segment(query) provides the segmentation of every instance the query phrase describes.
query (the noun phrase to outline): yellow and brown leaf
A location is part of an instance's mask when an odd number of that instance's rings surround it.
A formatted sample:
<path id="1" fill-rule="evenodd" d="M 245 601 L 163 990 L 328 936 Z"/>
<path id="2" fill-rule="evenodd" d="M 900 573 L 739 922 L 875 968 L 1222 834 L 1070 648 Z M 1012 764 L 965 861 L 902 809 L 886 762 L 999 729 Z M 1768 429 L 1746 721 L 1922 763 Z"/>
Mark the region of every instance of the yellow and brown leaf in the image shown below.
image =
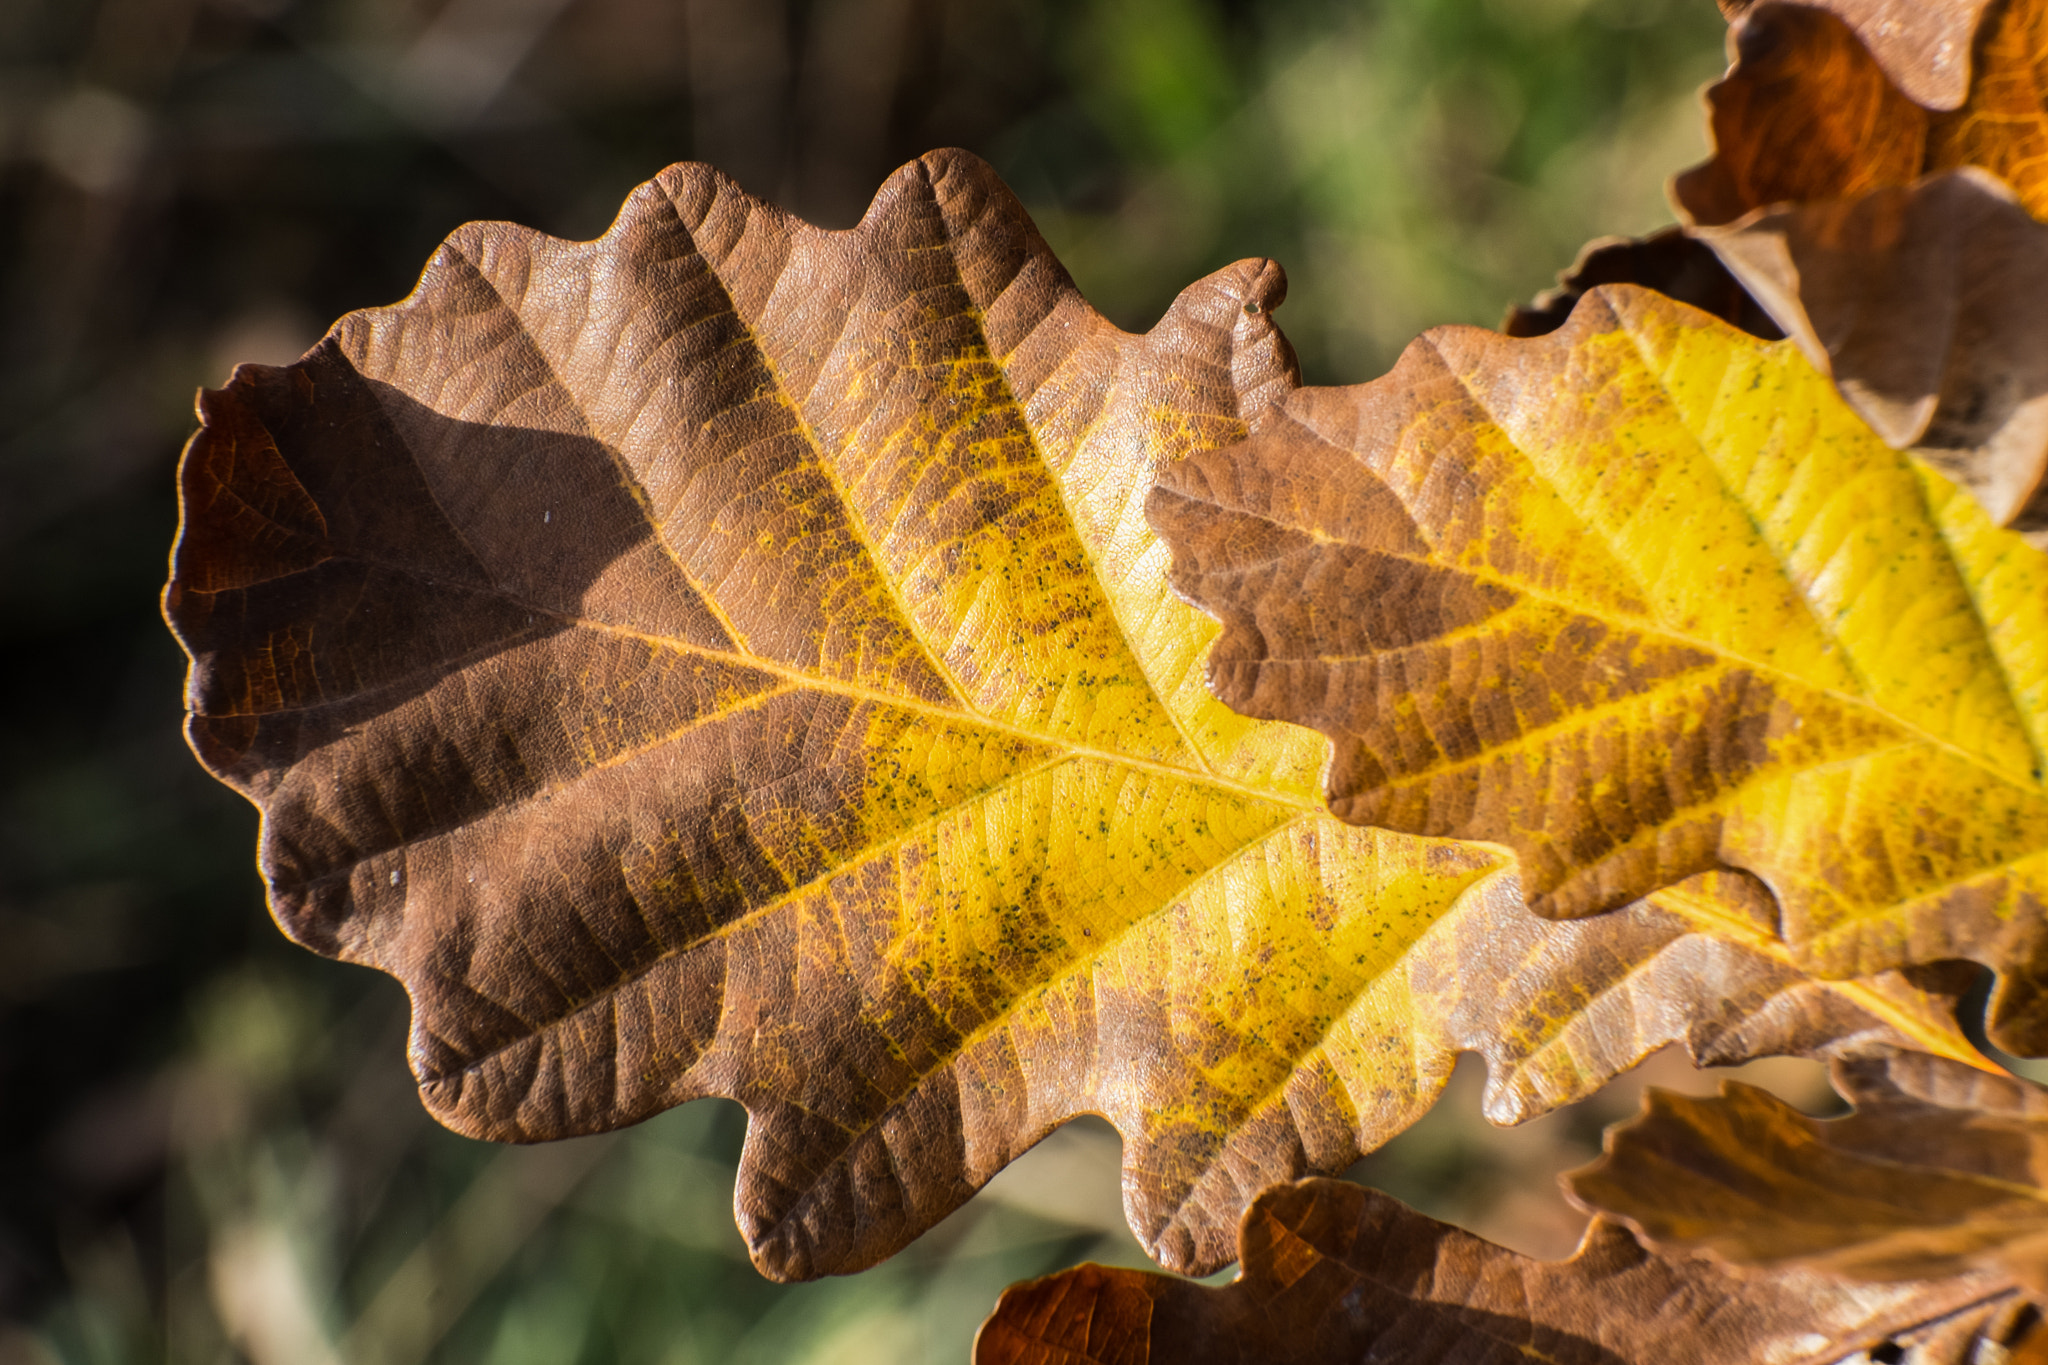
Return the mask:
<path id="1" fill-rule="evenodd" d="M 736 1209 L 759 1264 L 786 1278 L 857 1269 L 894 1252 L 1065 1118 L 1102 1112 L 1125 1137 L 1127 1211 L 1142 1240 L 1171 1266 L 1203 1270 L 1230 1259 L 1243 1206 L 1273 1180 L 1342 1167 L 1425 1111 L 1461 1048 L 1489 1056 L 1500 1118 L 1577 1097 L 1669 1040 L 1715 1060 L 1894 1040 L 1965 1054 L 1942 982 L 1894 974 L 1836 986 L 1812 982 L 1723 895 L 1669 894 L 1594 925 L 1552 925 L 1527 914 L 1503 852 L 1354 827 L 1329 817 L 1315 789 L 1323 744 L 1310 731 L 1245 721 L 1209 696 L 1200 663 L 1215 626 L 1170 596 L 1143 503 L 1162 462 L 1237 441 L 1296 378 L 1270 314 L 1284 287 L 1276 266 L 1246 261 L 1191 287 L 1149 334 L 1125 335 L 1087 307 L 1007 190 L 973 157 L 938 152 L 900 171 L 854 231 L 821 231 L 763 205 L 703 166 L 677 166 L 634 194 L 604 239 L 572 244 L 499 223 L 457 232 L 403 304 L 351 315 L 295 366 L 246 368 L 202 400 L 166 611 L 192 657 L 189 736 L 203 761 L 262 808 L 261 862 L 278 922 L 303 944 L 398 976 L 413 999 L 412 1063 L 429 1109 L 465 1133 L 529 1141 L 619 1126 L 699 1095 L 735 1097 L 751 1114 Z"/>
<path id="2" fill-rule="evenodd" d="M 1784 205 L 1751 213 L 1729 227 L 1693 230 L 1794 339 L 1812 362 L 1835 380 L 1845 400 L 1894 448 L 1908 448 L 1969 489 L 1997 523 L 2038 535 L 2048 528 L 2048 323 L 2037 303 L 2048 288 L 2048 227 L 2017 203 L 2009 187 L 1978 168 L 1964 167 L 1905 186 L 1884 186 L 1856 198 Z"/>
<path id="3" fill-rule="evenodd" d="M 1384 379 L 1346 389 L 1298 389 L 1243 447 L 1193 456 L 1164 470 L 1150 515 L 1174 551 L 1174 583 L 1225 623 L 1210 664 L 1218 695 L 1248 714 L 1315 725 L 1334 742 L 1328 797 L 1346 820 L 1433 836 L 1498 841 L 1515 850 L 1529 903 L 1551 917 L 1595 914 L 1718 866 L 1745 870 L 1769 886 L 1782 913 L 1774 935 L 1804 967 L 1834 977 L 1966 957 L 1999 971 L 1992 1034 L 2015 1051 L 2048 1051 L 2044 901 L 2048 899 L 2048 559 L 1987 520 L 1967 495 L 1879 441 L 1788 342 L 1764 343 L 1656 294 L 1624 286 L 1595 289 L 1558 333 L 1522 341 L 1467 327 L 1426 333 Z"/>
<path id="4" fill-rule="evenodd" d="M 2048 341 L 2035 300 L 2048 265 L 2040 219 L 2048 215 L 2048 101 L 2041 75 L 2048 52 L 2048 3 L 1918 3 L 1914 0 L 1829 0 L 1824 5 L 1737 5 L 1731 37 L 1735 65 L 1708 94 L 1715 156 L 1672 181 L 1672 196 L 1692 238 L 1704 243 L 1888 442 L 1921 455 L 1968 486 L 2000 523 L 2039 533 L 2048 523 Z M 1609 272 L 1607 278 L 1662 287 L 1654 275 Z"/>

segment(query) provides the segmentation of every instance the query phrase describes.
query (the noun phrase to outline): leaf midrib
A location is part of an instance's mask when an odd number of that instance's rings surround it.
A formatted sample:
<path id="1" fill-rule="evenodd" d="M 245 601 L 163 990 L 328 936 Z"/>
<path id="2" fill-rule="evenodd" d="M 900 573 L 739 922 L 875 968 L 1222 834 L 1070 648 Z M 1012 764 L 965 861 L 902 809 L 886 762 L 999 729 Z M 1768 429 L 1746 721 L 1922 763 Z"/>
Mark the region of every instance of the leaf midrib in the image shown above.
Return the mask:
<path id="1" fill-rule="evenodd" d="M 557 1030 L 585 1010 L 602 1003 L 664 963 L 710 943 L 725 939 L 787 906 L 816 886 L 816 878 L 788 889 L 675 948 L 666 950 L 617 982 L 552 1019 L 535 1024 L 521 1019 L 529 1031 L 525 1037 L 507 1041 L 452 1071 L 423 1079 L 423 1083 L 437 1083 L 472 1075 L 515 1046 Z M 1129 923 L 1037 985 L 1044 987 L 1069 978 L 1094 965 L 1127 936 L 1184 897 L 1190 889 L 1306 819 L 1334 818 L 1319 810 L 1298 812 L 1241 844 L 1188 879 L 1153 906 L 1134 916 Z M 991 1032 L 1008 1023 L 1021 992 L 981 1024 L 962 1034 L 960 1043 L 919 1074 L 918 1084 L 937 1072 Z M 960 809 L 957 804 L 938 811 L 861 852 L 868 860 L 897 851 Z M 1076 759 L 1075 755 L 1061 754 L 1032 765 L 975 794 L 978 800 L 1010 788 Z M 906 1099 L 908 1094 L 891 1099 L 874 1121 L 847 1131 L 855 1138 L 870 1130 Z"/>
<path id="2" fill-rule="evenodd" d="M 816 673 L 761 656 L 742 655 L 633 630 L 629 627 L 556 613 L 548 613 L 570 625 L 676 652 L 700 656 L 780 677 L 811 690 L 939 718 L 955 724 L 968 723 L 1008 737 L 1060 750 L 1067 757 L 1094 759 L 1196 785 L 1230 791 L 1245 798 L 1314 814 L 1328 814 L 1324 803 L 1182 765 L 1077 743 L 1069 738 L 990 717 L 970 708 L 955 710 L 931 702 Z"/>
<path id="3" fill-rule="evenodd" d="M 1193 889 L 1255 850 L 1295 829 L 1305 820 L 1327 816 L 1327 812 L 1303 812 L 1290 817 L 1232 850 L 1228 855 L 1200 871 L 1086 952 L 1061 966 L 1056 973 L 1035 984 L 1037 994 L 1090 972 L 1128 939 L 1173 906 L 1184 902 Z M 959 1036 L 959 1041 L 937 1056 L 932 1066 L 921 1071 L 912 1085 L 853 1128 L 834 1123 L 849 1139 L 824 1169 L 842 1162 L 858 1140 L 873 1132 L 909 1101 L 926 1081 L 957 1062 L 985 1039 L 1013 1025 L 1020 1007 L 1033 988 L 1026 987 L 993 1011 L 987 1019 Z M 830 1192 L 825 1181 L 814 1179 L 768 1227 L 777 1231 L 799 1216 L 807 1205 Z M 1300 1063 L 1247 1107 L 1253 1112 L 1262 1107 L 1291 1080 Z M 1196 1182 L 1189 1183 L 1160 1227 L 1165 1229 L 1196 1191 Z M 1369 978 L 1325 1028 L 1323 1038 L 1371 983 Z M 1462 894 L 1444 914 L 1452 914 L 1463 901 Z M 1321 1039 L 1302 1053 L 1304 1057 L 1321 1045 Z M 1204 1164 L 1203 1175 L 1214 1165 Z"/>
<path id="4" fill-rule="evenodd" d="M 1152 681 L 1103 583 L 1099 564 L 1080 536 L 1066 494 L 988 338 L 981 314 L 968 295 L 968 312 L 987 358 L 1048 482 L 1060 503 L 1120 640 L 1145 679 L 1147 691 L 1200 769 L 1094 748 L 985 715 L 966 698 L 955 675 L 924 636 L 880 554 L 797 396 L 782 378 L 757 329 L 740 312 L 731 290 L 672 202 L 668 201 L 708 279 L 718 288 L 730 317 L 744 331 L 747 343 L 773 382 L 775 392 L 799 427 L 800 435 L 847 518 L 847 524 L 877 577 L 884 582 L 901 623 L 960 704 L 957 712 L 917 699 L 811 674 L 754 652 L 711 594 L 676 556 L 638 480 L 611 443 L 599 437 L 578 395 L 563 379 L 518 310 L 480 265 L 451 243 L 451 254 L 472 278 L 490 291 L 530 352 L 546 368 L 547 380 L 566 399 L 588 437 L 605 450 L 623 487 L 634 500 L 653 539 L 733 641 L 734 651 L 680 642 L 525 603 L 494 580 L 491 586 L 504 600 L 571 625 L 635 639 L 661 648 L 691 652 L 743 667 L 756 668 L 816 690 L 959 721 L 964 719 L 1007 736 L 1059 748 L 1074 757 L 1094 758 L 1196 784 L 1229 790 L 1248 798 L 1310 811 L 1323 810 L 1320 804 L 1237 781 L 1210 769 L 1201 746 L 1187 733 L 1185 722 Z M 583 769 L 576 777 L 521 798 L 521 803 L 562 790 L 591 770 Z M 660 742 L 618 754 L 603 766 L 614 766 L 657 748 Z M 419 573 L 393 565 L 383 566 L 425 582 Z M 949 261 L 956 260 L 949 233 L 944 247 Z M 966 287 L 955 268 L 954 283 L 966 295 Z M 425 470 L 414 457 L 413 465 L 425 478 Z M 410 444 L 401 442 L 411 457 Z"/>
<path id="5" fill-rule="evenodd" d="M 1086 759 L 1148 773 L 1192 786 L 1228 791 L 1245 799 L 1295 812 L 1280 828 L 1288 828 L 1304 817 L 1332 817 L 1321 803 L 1169 763 L 1072 743 L 1064 738 L 808 671 L 757 656 L 733 653 L 541 607 L 502 593 L 504 599 L 568 626 L 633 641 L 672 653 L 705 658 L 778 677 L 794 687 L 931 716 L 955 724 L 967 723 L 1053 751 L 1055 756 L 1024 768 L 963 800 L 983 800 L 989 793 L 1066 762 Z M 784 686 L 748 696 L 647 743 L 578 769 L 573 776 L 472 817 L 357 857 L 348 864 L 295 884 L 297 890 L 345 876 L 369 861 L 453 831 L 498 812 L 550 798 L 597 772 L 627 764 L 692 731 L 794 689 Z M 662 962 L 706 942 L 722 937 L 815 885 L 815 877 L 749 910 L 684 946 L 664 952 L 634 972 L 544 1024 L 530 1025 L 529 1038 L 557 1027 L 581 1011 L 617 993 Z M 860 856 L 873 857 L 958 810 L 964 801 L 947 805 L 885 841 L 861 850 Z M 431 1078 L 437 1081 L 471 1073 L 523 1039 L 496 1047 L 458 1071 Z M 1262 835 L 1216 864 L 1230 861 L 1269 836 Z"/>
<path id="6" fill-rule="evenodd" d="M 567 627 L 634 641 L 672 654 L 698 657 L 780 678 L 803 689 L 935 717 L 953 724 L 967 723 L 1007 737 L 1060 751 L 1064 757 L 1093 759 L 1310 813 L 1328 813 L 1323 803 L 1177 764 L 1076 743 L 1066 737 L 992 718 L 970 708 L 952 709 L 928 701 L 820 674 L 759 655 L 737 652 L 641 631 L 528 602 L 494 583 L 489 594 L 534 616 L 545 617 Z M 750 695 L 647 743 L 623 750 L 600 763 L 585 765 L 567 780 L 542 787 L 491 809 L 498 810 L 527 803 L 565 791 L 594 772 L 630 763 L 700 725 L 712 723 L 768 696 L 786 695 L 787 688 Z M 467 819 L 365 854 L 346 865 L 294 884 L 301 887 L 327 881 L 373 859 L 470 823 Z M 499 640 L 477 645 L 450 662 L 454 665 L 473 663 L 517 642 L 544 639 L 547 633 L 530 624 Z M 303 713 L 343 705 L 399 684 L 402 680 L 385 680 L 377 686 L 296 706 L 249 714 Z M 322 564 L 351 560 L 438 587 L 439 581 L 413 568 L 353 554 L 332 556 Z M 421 667 L 404 676 L 409 679 L 431 670 Z"/>

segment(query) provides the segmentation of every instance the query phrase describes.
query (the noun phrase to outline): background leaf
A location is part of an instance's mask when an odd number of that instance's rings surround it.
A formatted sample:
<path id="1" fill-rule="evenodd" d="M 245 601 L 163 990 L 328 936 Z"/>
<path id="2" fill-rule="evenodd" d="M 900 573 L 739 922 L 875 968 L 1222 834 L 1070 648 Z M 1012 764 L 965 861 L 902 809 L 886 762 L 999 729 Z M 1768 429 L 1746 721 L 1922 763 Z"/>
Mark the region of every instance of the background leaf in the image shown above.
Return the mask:
<path id="1" fill-rule="evenodd" d="M 1837 1061 L 1835 1084 L 1856 1110 L 1843 1118 L 1813 1120 L 1754 1087 L 1725 1081 L 1721 1098 L 1697 1099 L 1651 1089 L 1641 1117 L 1609 1131 L 1605 1156 L 1566 1180 L 1580 1203 L 1629 1223 L 1654 1244 L 1669 1250 L 1707 1250 L 1736 1265 L 1804 1269 L 1868 1280 L 1934 1279 L 1981 1268 L 2014 1278 L 2038 1295 L 2048 1294 L 2048 1192 L 2043 1189 L 2044 1160 L 2048 1160 L 2048 1091 L 1919 1054 L 1881 1054 Z"/>
<path id="2" fill-rule="evenodd" d="M 2048 7 L 2039 0 L 2015 0 L 1991 8 L 1976 35 L 1969 96 L 1949 113 L 1922 107 L 1894 84 L 1850 26 L 1825 9 L 1776 3 L 1759 4 L 1739 17 L 1730 37 L 1737 59 L 1726 77 L 1707 92 L 1714 157 L 1674 179 L 1671 197 L 1692 225 L 1720 225 L 1775 203 L 1857 197 L 1879 187 L 1909 184 L 1925 175 L 1962 166 L 1977 165 L 2012 184 L 2023 204 L 2039 217 L 2048 203 L 2048 110 L 2032 71 L 2048 30 Z"/>
<path id="3" fill-rule="evenodd" d="M 2048 342 L 2038 310 L 2025 305 L 2048 285 L 2048 228 L 2026 212 L 2003 182 L 1972 166 L 1899 187 L 1884 187 L 1859 197 L 1762 209 L 1726 227 L 1696 230 L 1793 336 L 1815 366 L 1832 375 L 1846 400 L 1894 448 L 1909 448 L 1969 489 L 1996 523 L 2038 533 L 2048 522 L 2048 507 L 2036 506 L 2048 460 Z"/>
<path id="4" fill-rule="evenodd" d="M 1910 99 L 1931 110 L 1952 111 L 1964 103 L 1970 85 L 1970 61 L 1976 30 L 1991 0 L 1808 0 L 1815 7 L 1835 13 L 1869 47 L 1876 62 Z M 1732 21 L 1753 7 L 1755 0 L 1719 0 Z"/>
<path id="5" fill-rule="evenodd" d="M 1716 155 L 1673 181 L 1673 200 L 1693 229 L 1888 443 L 1918 452 L 1970 488 L 1999 523 L 2034 530 L 2042 515 L 2028 506 L 2048 465 L 2048 429 L 2041 418 L 2035 315 L 2010 301 L 2030 296 L 2048 258 L 2034 215 L 2043 209 L 2037 163 L 2048 142 L 2048 115 L 2031 72 L 2042 43 L 2043 6 L 2024 3 L 1994 7 L 1977 35 L 1978 79 L 1967 84 L 1966 40 L 1983 5 L 1836 5 L 1845 24 L 1821 10 L 1765 4 L 1737 17 L 1731 36 L 1737 64 L 1708 94 Z M 1943 77 L 1957 98 L 1926 98 L 1927 62 L 1900 59 L 1904 47 L 1956 55 Z"/>
<path id="6" fill-rule="evenodd" d="M 1719 864 L 1758 875 L 1783 907 L 1778 932 L 1798 963 L 1831 976 L 1967 956 L 2001 972 L 1992 1033 L 2015 1052 L 2048 1049 L 2048 1011 L 2038 988 L 2048 794 L 2042 790 L 2044 561 L 1947 483 L 1884 447 L 1789 344 L 1766 345 L 1655 294 L 1619 285 L 1587 295 L 1564 330 L 1528 341 L 1452 327 L 1426 334 L 1386 378 L 1350 389 L 1300 389 L 1245 447 L 1195 456 L 1163 471 L 1150 516 L 1174 550 L 1174 584 L 1225 622 L 1210 667 L 1219 695 L 1248 714 L 1310 723 L 1331 737 L 1330 804 L 1345 819 L 1436 836 L 1500 840 L 1516 850 L 1529 903 L 1552 917 L 1596 913 Z"/>
<path id="7" fill-rule="evenodd" d="M 1265 1192 L 1245 1215 L 1241 1276 L 1214 1288 L 1141 1272 L 1086 1265 L 1008 1290 L 976 1340 L 976 1365 L 1145 1365 L 1149 1362 L 1279 1362 L 1302 1365 L 1376 1359 L 1492 1365 L 1537 1357 L 1570 1365 L 1757 1360 L 1816 1365 L 1871 1349 L 1871 1358 L 1922 1365 L 1961 1365 L 1985 1346 L 2021 1337 L 2035 1322 L 2009 1284 L 1992 1275 L 1975 1275 L 1887 1288 L 1844 1287 L 1805 1270 L 1744 1278 L 1705 1258 L 1649 1254 L 1616 1224 L 1596 1222 L 1569 1262 L 1534 1262 L 1415 1213 L 1383 1194 L 1337 1181 L 1307 1180 Z"/>
<path id="8" fill-rule="evenodd" d="M 1765 340 L 1781 339 L 1785 332 L 1757 302 L 1709 245 L 1683 228 L 1671 227 L 1639 239 L 1602 237 L 1584 245 L 1571 267 L 1559 272 L 1557 286 L 1537 296 L 1529 305 L 1510 307 L 1499 329 L 1507 336 L 1524 337 L 1545 335 L 1564 325 L 1580 298 L 1599 285 L 1630 284 L 1645 287 L 1719 318 Z"/>

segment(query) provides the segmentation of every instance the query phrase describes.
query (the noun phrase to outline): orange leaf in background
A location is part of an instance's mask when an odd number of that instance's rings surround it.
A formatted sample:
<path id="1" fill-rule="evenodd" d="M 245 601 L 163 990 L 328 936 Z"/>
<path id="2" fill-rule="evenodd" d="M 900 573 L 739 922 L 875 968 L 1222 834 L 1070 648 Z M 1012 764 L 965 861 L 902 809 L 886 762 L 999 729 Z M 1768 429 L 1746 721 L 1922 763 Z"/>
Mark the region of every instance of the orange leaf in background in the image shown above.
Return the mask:
<path id="1" fill-rule="evenodd" d="M 1879 187 L 1908 185 L 1927 174 L 1968 165 L 1977 165 L 2012 184 L 2022 203 L 2037 217 L 2048 216 L 2048 85 L 2038 73 L 2048 49 L 2048 0 L 2011 0 L 1990 10 L 1976 36 L 1974 78 L 1964 101 L 1949 113 L 1923 107 L 1898 88 L 1849 25 L 1825 10 L 1778 3 L 1760 4 L 1740 16 L 1730 33 L 1735 65 L 1707 94 L 1714 156 L 1673 181 L 1673 199 L 1691 225 L 1721 225 L 1773 203 L 1857 197 Z"/>
<path id="2" fill-rule="evenodd" d="M 1992 0 L 1804 0 L 1837 15 L 1868 45 L 1875 60 L 1910 99 L 1932 110 L 1954 110 L 1964 102 L 1969 88 L 1972 44 L 1979 22 Z M 1752 8 L 1756 0 L 1719 0 L 1731 21 Z"/>

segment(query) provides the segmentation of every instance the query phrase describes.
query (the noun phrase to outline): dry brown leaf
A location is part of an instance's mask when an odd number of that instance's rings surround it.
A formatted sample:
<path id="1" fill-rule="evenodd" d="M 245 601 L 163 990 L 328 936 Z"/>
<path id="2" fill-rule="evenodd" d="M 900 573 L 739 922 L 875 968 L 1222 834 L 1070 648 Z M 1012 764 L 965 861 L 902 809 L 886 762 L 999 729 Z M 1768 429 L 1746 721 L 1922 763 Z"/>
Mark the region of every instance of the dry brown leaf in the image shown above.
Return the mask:
<path id="1" fill-rule="evenodd" d="M 2043 52 L 2048 52 L 2048 0 L 2013 0 L 1990 9 L 1975 40 L 1975 77 L 1964 101 L 1950 113 L 1923 108 L 1895 86 L 1849 25 L 1825 10 L 1777 3 L 1759 4 L 1737 20 L 1730 39 L 1737 60 L 1726 77 L 1708 91 L 1714 156 L 1673 180 L 1672 198 L 1692 225 L 1724 225 L 1758 208 L 1785 202 L 1855 198 L 1881 187 L 1907 185 L 1929 174 L 1968 165 L 1980 166 L 2013 185 L 2021 202 L 2037 217 L 2048 217 L 2048 85 L 2038 73 Z"/>
<path id="2" fill-rule="evenodd" d="M 1704 1257 L 1651 1254 L 1618 1225 L 1596 1219 L 1573 1259 L 1555 1264 L 1531 1260 L 1420 1215 L 1383 1194 L 1341 1181 L 1316 1179 L 1267 1190 L 1245 1215 L 1241 1276 L 1217 1288 L 1142 1272 L 1086 1265 L 1008 1289 L 976 1339 L 975 1365 L 1349 1365 L 1362 1360 L 1417 1365 L 1724 1365 L 1728 1362 L 1821 1365 L 1867 1350 L 1894 1365 L 1971 1365 L 2028 1330 L 2033 1316 L 2006 1280 L 1985 1273 L 1882 1288 L 1845 1286 L 1808 1271 L 1745 1278 Z"/>
<path id="3" fill-rule="evenodd" d="M 414 1000 L 412 1063 L 431 1111 L 472 1135 L 530 1141 L 624 1125 L 701 1094 L 735 1097 L 751 1114 L 736 1207 L 759 1264 L 780 1277 L 858 1269 L 901 1247 L 1054 1126 L 1080 1111 L 1105 1114 L 1125 1138 L 1127 1215 L 1168 1264 L 1199 1269 L 1229 1260 L 1244 1202 L 1274 1180 L 1344 1166 L 1427 1110 L 1462 1048 L 1488 1055 L 1497 1118 L 1576 1098 L 1670 1040 L 1711 1061 L 1888 1041 L 1971 1055 L 1954 1027 L 1952 984 L 1921 974 L 1819 984 L 1795 969 L 1754 887 L 1675 889 L 1593 925 L 1550 925 L 1527 914 L 1501 851 L 1355 829 L 1328 816 L 1316 790 L 1322 742 L 1306 730 L 1245 722 L 1210 697 L 1198 667 L 1215 626 L 1171 597 L 1141 507 L 1160 461 L 1234 441 L 1295 375 L 1270 314 L 1284 287 L 1277 268 L 1248 261 L 1192 287 L 1150 334 L 1125 335 L 1088 308 L 993 172 L 965 154 L 934 154 L 893 177 L 858 230 L 826 233 L 762 205 L 704 167 L 677 167 L 635 194 L 606 238 L 577 245 L 501 224 L 458 232 L 404 304 L 352 315 L 298 365 L 244 368 L 203 410 L 183 471 L 185 518 L 166 609 L 192 657 L 190 737 L 203 760 L 263 809 L 262 863 L 279 923 L 308 947 L 397 975 Z"/>
<path id="4" fill-rule="evenodd" d="M 1699 235 L 1795 339 L 1816 366 L 1831 374 L 1846 399 L 1890 445 L 1912 449 L 1968 488 L 1997 523 L 2035 532 L 2048 525 L 2048 319 L 2039 303 L 2048 293 L 2048 227 L 2030 216 L 2004 184 L 1982 170 L 1964 167 L 1908 186 L 1879 188 L 1859 198 L 1762 209 L 1724 228 L 1700 229 Z"/>
<path id="5" fill-rule="evenodd" d="M 1910 99 L 1932 110 L 1954 110 L 1962 104 L 1969 88 L 1971 51 L 1977 26 L 1991 0 L 1806 0 L 1810 5 L 1831 11 L 1847 23 L 1869 48 L 1877 63 Z M 1732 21 L 1753 7 L 1753 0 L 1720 0 L 1721 9 Z"/>
<path id="6" fill-rule="evenodd" d="M 1510 845 L 1532 906 L 1551 916 L 1590 915 L 1718 865 L 1759 876 L 1783 909 L 1774 926 L 1798 963 L 1830 976 L 1968 956 L 2002 974 L 1991 1012 L 1994 1036 L 2016 1052 L 2048 1051 L 2048 783 L 2048 559 L 1988 522 L 1968 496 L 1882 444 L 1789 343 L 1765 344 L 1657 294 L 1614 285 L 1593 291 L 1559 333 L 1521 341 L 1466 327 L 1426 333 L 1384 379 L 1346 389 L 1298 389 L 1243 447 L 1194 455 L 1163 470 L 1150 516 L 1174 551 L 1174 584 L 1225 624 L 1211 657 L 1211 685 L 1245 714 L 1314 725 L 1334 742 L 1327 784 L 1333 811 L 1361 824 Z"/>
<path id="7" fill-rule="evenodd" d="M 1548 334 L 1564 325 L 1577 302 L 1588 291 L 1600 285 L 1633 284 L 1649 288 L 1708 313 L 1765 340 L 1779 340 L 1785 333 L 1708 246 L 1681 228 L 1672 227 L 1639 239 L 1604 237 L 1585 244 L 1572 266 L 1558 275 L 1558 286 L 1541 294 L 1529 305 L 1511 307 L 1500 329 L 1507 336 L 1530 337 Z"/>
<path id="8" fill-rule="evenodd" d="M 1865 1280 L 1931 1279 L 1977 1270 L 1993 1271 L 2048 1296 L 2048 1092 L 2015 1078 L 1996 1077 L 1922 1054 L 1889 1053 L 1835 1061 L 1835 1086 L 1856 1108 L 1848 1117 L 1813 1120 L 1766 1092 L 1729 1080 L 1719 1098 L 1698 1099 L 1651 1089 L 1640 1117 L 1608 1131 L 1605 1156 L 1565 1178 L 1570 1192 L 1585 1208 L 1623 1220 L 1665 1250 L 1709 1252 L 1733 1264 L 1782 1270 L 1794 1267 Z"/>

